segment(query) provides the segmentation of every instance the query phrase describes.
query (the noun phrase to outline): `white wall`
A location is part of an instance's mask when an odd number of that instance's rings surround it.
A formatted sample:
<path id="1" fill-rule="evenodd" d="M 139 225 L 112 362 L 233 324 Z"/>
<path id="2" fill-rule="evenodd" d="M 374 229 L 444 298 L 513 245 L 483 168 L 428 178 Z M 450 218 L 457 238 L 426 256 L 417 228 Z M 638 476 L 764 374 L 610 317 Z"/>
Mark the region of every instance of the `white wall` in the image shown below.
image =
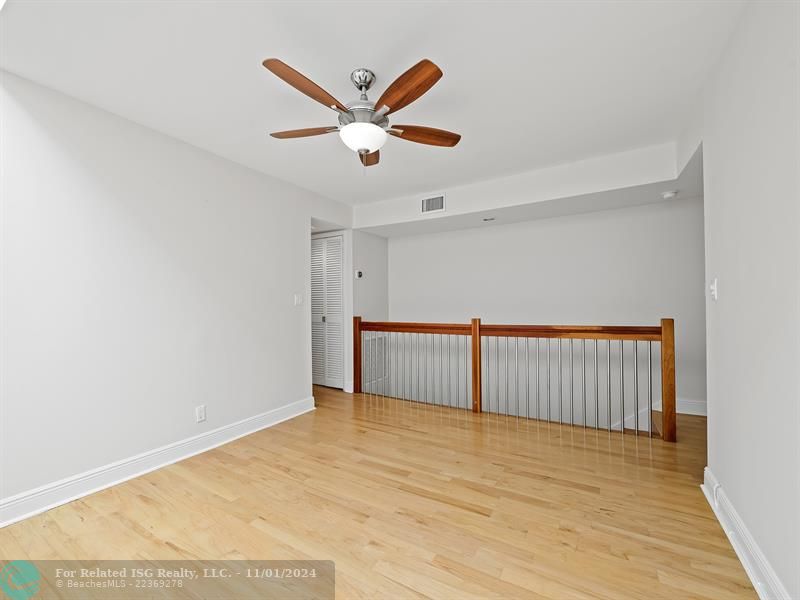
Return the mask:
<path id="1" fill-rule="evenodd" d="M 701 199 L 682 199 L 630 208 L 429 235 L 389 239 L 389 313 L 391 320 L 408 321 L 466 322 L 476 316 L 488 323 L 657 325 L 662 317 L 675 317 L 679 402 L 695 411 L 704 412 L 705 378 L 703 235 L 703 208 Z"/>
<path id="2" fill-rule="evenodd" d="M 381 321 L 388 319 L 388 244 L 386 238 L 355 230 L 353 234 L 353 271 L 358 270 L 363 271 L 363 279 L 353 279 L 353 314 L 362 316 L 364 320 Z"/>
<path id="3" fill-rule="evenodd" d="M 294 292 L 309 293 L 309 228 L 312 206 L 318 213 L 328 201 L 4 72 L 2 76 L 2 256 L 0 260 L 2 353 L 0 393 L 0 499 L 7 497 L 311 397 L 310 316 L 308 304 L 293 307 Z M 206 404 L 208 422 L 195 424 L 194 407 Z M 341 212 L 341 206 L 331 205 L 330 214 Z"/>
<path id="4" fill-rule="evenodd" d="M 800 194 L 800 73 L 800 4 L 793 2 L 757 2 L 749 5 L 705 93 L 703 139 L 705 177 L 707 276 L 719 278 L 719 301 L 707 301 L 708 352 L 709 468 L 720 488 L 707 491 L 722 501 L 717 508 L 729 506 L 736 510 L 741 528 L 734 528 L 734 545 L 744 552 L 746 566 L 769 586 L 770 571 L 774 570 L 791 598 L 800 598 L 800 391 L 798 369 L 800 362 L 800 249 L 798 245 Z M 778 597 L 776 584 L 761 590 L 771 597 Z"/>
<path id="5" fill-rule="evenodd" d="M 388 320 L 388 276 L 387 272 L 388 254 L 388 244 L 385 238 L 355 230 L 347 229 L 331 233 L 342 235 L 344 242 L 344 319 L 345 323 L 344 336 L 344 391 L 351 393 L 353 389 L 353 339 L 352 320 L 355 315 L 361 316 L 366 320 Z M 356 269 L 362 270 L 366 276 L 356 281 L 354 274 Z M 313 234 L 312 238 L 331 234 Z"/>

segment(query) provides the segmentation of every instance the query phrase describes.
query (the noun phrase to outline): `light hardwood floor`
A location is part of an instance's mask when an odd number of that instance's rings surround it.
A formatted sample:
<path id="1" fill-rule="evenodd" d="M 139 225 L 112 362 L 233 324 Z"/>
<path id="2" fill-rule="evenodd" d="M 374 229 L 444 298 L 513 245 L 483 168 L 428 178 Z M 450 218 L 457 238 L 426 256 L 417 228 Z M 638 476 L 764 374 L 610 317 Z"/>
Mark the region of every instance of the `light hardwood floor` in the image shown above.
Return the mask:
<path id="1" fill-rule="evenodd" d="M 488 415 L 316 388 L 317 410 L 282 424 L 0 530 L 0 558 L 67 558 L 82 559 L 167 558 L 330 559 L 336 562 L 337 598 L 648 598 L 755 598 L 753 589 L 699 489 L 705 458 L 705 418 L 678 416 L 678 444 L 500 416 Z"/>

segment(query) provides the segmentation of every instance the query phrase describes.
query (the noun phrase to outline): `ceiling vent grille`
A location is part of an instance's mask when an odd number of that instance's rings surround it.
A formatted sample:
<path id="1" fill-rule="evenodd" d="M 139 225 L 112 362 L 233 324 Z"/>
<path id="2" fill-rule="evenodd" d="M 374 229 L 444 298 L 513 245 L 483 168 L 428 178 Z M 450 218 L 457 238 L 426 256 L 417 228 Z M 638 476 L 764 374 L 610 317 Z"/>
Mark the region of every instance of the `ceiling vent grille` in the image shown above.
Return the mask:
<path id="1" fill-rule="evenodd" d="M 423 199 L 421 203 L 421 212 L 424 213 L 444 211 L 444 195 Z"/>

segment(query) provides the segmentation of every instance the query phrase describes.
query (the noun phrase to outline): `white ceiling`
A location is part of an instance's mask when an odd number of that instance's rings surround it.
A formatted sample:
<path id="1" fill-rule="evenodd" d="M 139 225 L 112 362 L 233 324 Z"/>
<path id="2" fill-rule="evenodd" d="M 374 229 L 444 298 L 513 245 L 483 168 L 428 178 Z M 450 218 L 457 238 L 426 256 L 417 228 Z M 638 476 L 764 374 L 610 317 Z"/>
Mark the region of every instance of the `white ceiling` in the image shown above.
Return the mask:
<path id="1" fill-rule="evenodd" d="M 741 11 L 741 2 L 680 1 L 662 2 L 316 2 L 198 1 L 164 2 L 10 0 L 0 14 L 0 67 L 240 163 L 335 199 L 353 204 L 404 196 L 583 158 L 674 140 Z M 365 170 L 335 135 L 280 141 L 267 136 L 268 131 L 336 124 L 336 114 L 284 84 L 261 66 L 263 58 L 280 57 L 346 103 L 357 95 L 348 78 L 352 68 L 365 66 L 377 72 L 374 99 L 393 78 L 425 56 L 438 64 L 445 74 L 429 93 L 397 114 L 392 122 L 434 126 L 462 133 L 462 143 L 450 150 L 389 139 L 379 165 Z"/>

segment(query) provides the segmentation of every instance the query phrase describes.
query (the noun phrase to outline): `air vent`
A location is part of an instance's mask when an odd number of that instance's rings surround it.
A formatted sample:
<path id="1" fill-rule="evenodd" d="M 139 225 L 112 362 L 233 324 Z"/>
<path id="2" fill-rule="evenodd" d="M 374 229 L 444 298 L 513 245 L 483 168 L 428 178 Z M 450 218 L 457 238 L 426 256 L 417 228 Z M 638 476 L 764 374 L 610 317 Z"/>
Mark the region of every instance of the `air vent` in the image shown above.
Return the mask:
<path id="1" fill-rule="evenodd" d="M 428 198 L 422 200 L 422 213 L 426 213 L 440 211 L 444 211 L 444 195 Z"/>

